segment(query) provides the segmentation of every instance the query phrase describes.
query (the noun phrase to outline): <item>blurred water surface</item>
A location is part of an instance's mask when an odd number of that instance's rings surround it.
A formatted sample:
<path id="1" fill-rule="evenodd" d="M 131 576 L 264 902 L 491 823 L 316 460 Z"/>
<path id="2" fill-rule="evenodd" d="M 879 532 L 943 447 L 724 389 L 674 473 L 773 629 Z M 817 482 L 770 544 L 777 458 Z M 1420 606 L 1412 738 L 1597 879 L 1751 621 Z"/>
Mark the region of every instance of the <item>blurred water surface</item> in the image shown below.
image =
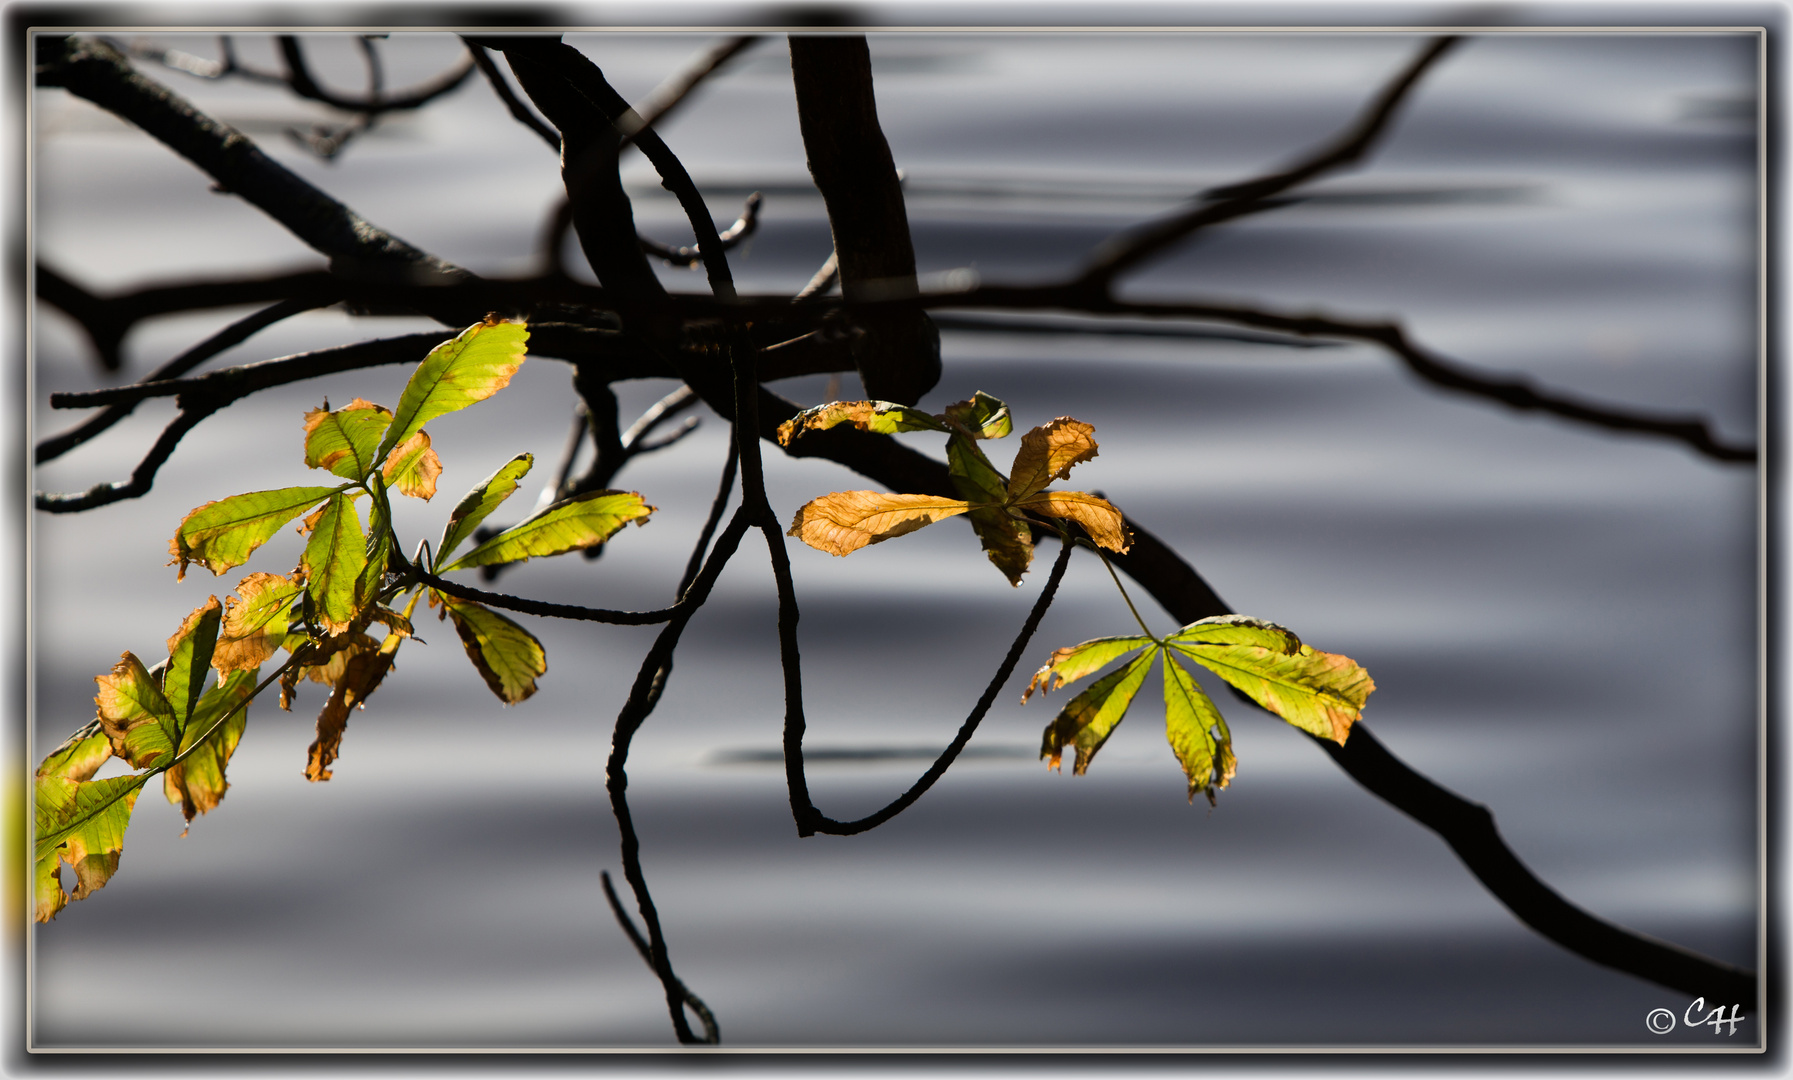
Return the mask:
<path id="1" fill-rule="evenodd" d="M 1016 705 L 1027 672 L 1054 647 L 1132 626 L 1100 565 L 1081 558 L 967 758 L 905 815 L 861 838 L 796 838 L 777 754 L 782 703 L 767 560 L 749 541 L 686 636 L 667 695 L 635 744 L 629 791 L 673 961 L 734 1046 L 1754 1045 L 1756 1030 L 1648 1032 L 1644 1014 L 1687 999 L 1569 955 L 1517 924 L 1431 834 L 1357 787 L 1295 731 L 1229 702 L 1240 773 L 1215 810 L 1189 806 L 1147 691 L 1085 778 L 1048 773 L 1034 755 L 1053 705 Z M 1364 663 L 1378 681 L 1365 720 L 1394 753 L 1447 787 L 1490 806 L 1518 855 L 1570 900 L 1623 924 L 1750 967 L 1758 957 L 1757 475 L 1658 440 L 1610 436 L 1425 388 L 1367 347 L 947 331 L 935 408 L 982 388 L 1008 401 L 1023 428 L 1066 413 L 1096 425 L 1102 456 L 1076 471 L 1189 559 L 1233 605 Z M 605 909 L 597 874 L 620 867 L 602 776 L 612 720 L 653 631 L 532 621 L 551 665 L 534 700 L 507 710 L 485 691 L 448 627 L 431 623 L 348 734 L 333 781 L 312 786 L 300 775 L 320 689 L 306 687 L 293 714 L 258 704 L 232 767 L 230 797 L 182 838 L 178 812 L 151 792 L 139 804 L 116 878 L 33 934 L 32 1039 L 42 1047 L 598 1047 L 667 1045 L 662 992 Z M 1756 40 L 1745 34 L 1478 35 L 1428 76 L 1369 165 L 1316 186 L 1313 200 L 1221 228 L 1126 280 L 1128 296 L 1224 298 L 1352 316 L 1397 315 L 1420 341 L 1464 362 L 1615 404 L 1706 416 L 1730 442 L 1757 439 Z M 1403 34 L 874 34 L 879 115 L 903 171 L 921 273 L 1038 282 L 1070 271 L 1103 236 L 1211 186 L 1281 166 L 1341 128 L 1422 43 Z M 1043 570 L 1013 590 L 949 524 L 840 560 L 794 545 L 816 803 L 837 819 L 869 812 L 903 789 L 958 727 L 1033 601 Z M 407 372 L 389 367 L 267 392 L 215 416 L 185 440 L 145 499 L 33 521 L 35 734 L 39 756 L 92 716 L 93 680 L 127 648 L 153 661 L 182 615 L 230 580 L 173 580 L 164 543 L 187 508 L 237 491 L 305 482 L 299 420 L 322 399 L 395 401 Z M 526 274 L 560 185 L 555 156 L 476 79 L 427 110 L 383 123 L 332 164 L 310 158 L 280 133 L 323 114 L 262 86 L 206 82 L 150 71 L 383 228 L 481 274 Z M 33 93 L 36 255 L 92 289 L 318 265 L 300 243 L 160 146 L 59 90 Z M 664 130 L 724 223 L 752 189 L 768 193 L 760 232 L 731 259 L 744 290 L 796 289 L 829 254 L 827 223 L 807 179 L 782 39 L 772 38 L 707 86 Z M 710 501 L 727 434 L 712 415 L 696 435 L 620 476 L 662 510 L 593 563 L 572 557 L 526 564 L 503 580 L 520 594 L 623 608 L 664 604 Z M 432 424 L 448 499 L 525 449 L 550 473 L 571 423 L 568 367 L 542 358 L 491 402 Z M 39 438 L 73 422 L 47 394 L 106 384 L 72 322 L 39 304 L 33 414 Z M 701 35 L 572 35 L 632 101 L 711 43 Z M 126 476 L 173 409 L 154 402 L 108 436 L 36 471 L 38 489 L 73 490 Z M 216 360 L 233 364 L 430 326 L 326 311 L 288 320 Z M 126 341 L 136 377 L 242 311 L 152 320 Z M 771 454 L 767 482 L 781 516 L 822 492 L 864 485 L 834 467 Z M 420 81 L 458 59 L 451 35 L 396 35 L 385 43 L 391 87 Z M 643 233 L 688 244 L 677 208 L 637 156 L 625 165 Z M 360 86 L 349 41 L 312 42 L 324 77 Z M 447 505 L 400 507 L 400 536 L 435 536 Z M 284 534 L 247 568 L 285 570 L 300 542 Z M 619 385 L 627 420 L 671 387 Z M 805 403 L 823 399 L 825 379 L 779 386 Z M 244 55 L 273 66 L 269 45 L 245 39 Z M 209 37 L 161 42 L 215 56 Z"/>

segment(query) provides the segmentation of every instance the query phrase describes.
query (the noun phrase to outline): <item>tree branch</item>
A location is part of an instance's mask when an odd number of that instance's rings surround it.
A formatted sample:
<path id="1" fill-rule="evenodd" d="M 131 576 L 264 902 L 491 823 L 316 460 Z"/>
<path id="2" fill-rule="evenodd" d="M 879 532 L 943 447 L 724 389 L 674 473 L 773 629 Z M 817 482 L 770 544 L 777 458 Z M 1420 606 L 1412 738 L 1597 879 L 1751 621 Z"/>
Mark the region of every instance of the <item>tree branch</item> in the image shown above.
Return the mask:
<path id="1" fill-rule="evenodd" d="M 559 152 L 560 136 L 556 131 L 532 112 L 515 94 L 483 46 L 463 36 L 463 40 L 475 62 L 511 115 L 521 123 L 537 133 L 554 151 Z"/>
<path id="2" fill-rule="evenodd" d="M 476 68 L 473 57 L 464 58 L 461 63 L 430 82 L 403 93 L 387 96 L 374 89 L 366 98 L 352 98 L 337 94 L 318 83 L 309 70 L 298 38 L 293 35 L 280 35 L 277 39 L 280 52 L 287 69 L 286 82 L 293 92 L 301 97 L 317 101 L 343 111 L 371 115 L 416 109 L 459 87 Z"/>

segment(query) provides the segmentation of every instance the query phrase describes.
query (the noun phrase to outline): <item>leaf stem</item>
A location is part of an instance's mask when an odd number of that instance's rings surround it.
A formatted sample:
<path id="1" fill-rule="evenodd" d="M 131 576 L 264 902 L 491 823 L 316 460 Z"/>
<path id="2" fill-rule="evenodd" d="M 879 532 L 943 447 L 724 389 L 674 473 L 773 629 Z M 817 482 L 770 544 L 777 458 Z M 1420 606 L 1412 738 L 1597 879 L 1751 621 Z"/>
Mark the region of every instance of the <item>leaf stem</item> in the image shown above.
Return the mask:
<path id="1" fill-rule="evenodd" d="M 1151 631 L 1141 616 L 1111 563 L 1096 545 L 1083 541 L 1077 542 L 1096 553 L 1111 576 L 1133 616 L 1145 635 L 1162 647 L 1163 642 Z"/>

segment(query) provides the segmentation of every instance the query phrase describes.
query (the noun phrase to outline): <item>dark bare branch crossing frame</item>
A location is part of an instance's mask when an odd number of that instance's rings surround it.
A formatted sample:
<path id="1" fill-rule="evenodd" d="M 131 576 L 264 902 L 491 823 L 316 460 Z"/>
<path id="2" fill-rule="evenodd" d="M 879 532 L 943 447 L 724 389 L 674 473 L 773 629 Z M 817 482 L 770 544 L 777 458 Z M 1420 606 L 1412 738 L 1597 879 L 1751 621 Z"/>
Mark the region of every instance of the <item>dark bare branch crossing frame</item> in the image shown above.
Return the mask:
<path id="1" fill-rule="evenodd" d="M 366 117 L 424 105 L 480 71 L 514 117 L 559 150 L 568 211 L 547 230 L 552 251 L 570 226 L 600 284 L 578 285 L 561 272 L 557 253 L 539 277 L 483 279 L 388 234 L 135 70 L 118 50 L 98 40 L 38 37 L 37 86 L 61 86 L 131 122 L 286 227 L 328 263 L 268 278 L 162 284 L 101 298 L 46 265 L 36 269 L 37 296 L 79 321 L 107 370 L 119 370 L 124 335 L 146 317 L 251 302 L 271 305 L 224 328 L 131 385 L 51 397 L 53 407 L 102 410 L 36 447 L 36 462 L 48 462 L 95 438 L 149 398 L 175 397 L 179 411 L 126 480 L 35 499 L 39 510 L 71 513 L 146 494 L 185 434 L 213 413 L 263 389 L 355 369 L 415 361 L 453 331 L 425 332 L 193 374 L 202 363 L 299 312 L 342 302 L 355 311 L 412 312 L 457 329 L 491 311 L 554 312 L 531 323 L 530 353 L 565 360 L 576 369 L 577 425 L 554 489 L 559 497 L 604 488 L 633 456 L 676 442 L 691 425 L 652 441 L 652 432 L 700 401 L 731 425 L 730 447 L 710 513 L 666 609 L 624 611 L 534 600 L 458 584 L 394 553 L 392 568 L 453 597 L 536 616 L 661 627 L 616 717 L 606 785 L 622 838 L 620 857 L 644 929 L 638 929 L 604 874 L 603 892 L 618 923 L 660 981 L 680 1043 L 718 1043 L 717 1019 L 677 975 L 644 873 L 627 795 L 629 747 L 666 688 L 681 635 L 750 531 L 762 534 L 771 559 L 785 694 L 784 750 L 791 809 L 798 834 L 855 835 L 887 822 L 923 796 L 968 743 L 1053 600 L 1075 546 L 1066 537 L 1021 630 L 956 737 L 909 790 L 878 812 L 848 823 L 829 818 L 811 802 L 804 767 L 798 605 L 781 523 L 766 496 L 760 446 L 801 408 L 763 385 L 794 374 L 858 371 L 872 397 L 913 405 L 941 376 L 938 328 L 990 321 L 1053 331 L 1037 314 L 1084 315 L 1077 332 L 1265 335 L 1267 340 L 1373 344 L 1432 387 L 1587 427 L 1675 441 L 1716 463 L 1755 465 L 1758 450 L 1722 441 L 1704 419 L 1588 402 L 1443 356 L 1415 341 L 1399 323 L 1204 301 L 1136 302 L 1114 295 L 1119 277 L 1212 227 L 1283 205 L 1282 194 L 1363 160 L 1385 136 L 1426 75 L 1462 41 L 1450 35 L 1428 41 L 1343 133 L 1282 171 L 1199 193 L 1188 207 L 1108 239 L 1068 281 L 1035 286 L 977 285 L 957 292 L 920 292 L 900 183 L 877 119 L 869 55 L 863 35 L 790 35 L 795 90 L 808 164 L 828 209 L 835 253 L 799 295 L 737 295 L 727 250 L 753 230 L 762 201 L 756 192 L 733 227 L 723 231 L 656 124 L 759 38 L 724 40 L 634 109 L 587 56 L 553 36 L 468 37 L 465 61 L 425 86 L 398 96 L 345 97 L 318 84 L 295 37 L 279 39 L 292 92 Z M 1681 991 L 1756 1008 L 1758 975 L 1619 928 L 1573 906 L 1532 874 L 1502 840 L 1491 814 L 1405 766 L 1359 722 L 1343 746 L 1314 740 L 1353 780 L 1442 837 L 1476 878 L 1528 927 L 1587 959 Z M 945 465 L 887 437 L 841 427 L 791 443 L 786 454 L 826 459 L 897 491 L 958 497 Z M 1183 624 L 1232 611 L 1199 572 L 1135 521 L 1131 550 L 1110 560 Z M 685 212 L 695 243 L 674 248 L 639 237 L 617 165 L 628 145 L 642 151 Z M 673 377 L 684 385 L 624 432 L 611 385 L 621 380 Z M 655 275 L 649 257 L 704 269 L 709 295 L 669 292 Z M 589 470 L 573 477 L 572 460 L 588 435 L 597 449 Z M 503 54 L 528 103 L 518 97 L 487 51 Z M 215 74 L 242 73 L 228 49 Z"/>

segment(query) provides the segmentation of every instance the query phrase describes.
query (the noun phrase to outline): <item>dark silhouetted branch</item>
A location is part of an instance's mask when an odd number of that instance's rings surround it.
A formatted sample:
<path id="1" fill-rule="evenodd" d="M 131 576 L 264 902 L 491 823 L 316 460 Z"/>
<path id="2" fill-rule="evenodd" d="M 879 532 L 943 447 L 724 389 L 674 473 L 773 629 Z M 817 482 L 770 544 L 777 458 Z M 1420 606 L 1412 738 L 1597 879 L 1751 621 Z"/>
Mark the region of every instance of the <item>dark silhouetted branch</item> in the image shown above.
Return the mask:
<path id="1" fill-rule="evenodd" d="M 369 42 L 362 38 L 370 63 L 370 78 L 375 86 L 365 98 L 353 98 L 338 94 L 323 86 L 311 74 L 298 38 L 292 35 L 282 35 L 277 38 L 280 52 L 287 69 L 286 82 L 298 96 L 317 101 L 343 111 L 371 115 L 416 109 L 458 88 L 476 68 L 472 57 L 466 57 L 453 68 L 428 83 L 405 92 L 387 96 L 379 90 L 378 61 Z"/>
<path id="2" fill-rule="evenodd" d="M 684 609 L 678 603 L 669 608 L 645 611 L 630 611 L 595 608 L 533 600 L 469 587 L 440 577 L 412 563 L 410 568 L 422 582 L 451 596 L 507 610 L 546 617 L 620 625 L 651 625 L 665 623 L 677 617 Z M 395 566 L 401 560 L 394 558 Z"/>
<path id="3" fill-rule="evenodd" d="M 1421 76 L 1462 38 L 1447 35 L 1432 41 L 1365 111 L 1356 124 L 1327 147 L 1280 173 L 1208 191 L 1194 207 L 1110 239 L 1099 248 L 1077 281 L 1085 289 L 1106 290 L 1116 276 L 1207 227 L 1264 209 L 1264 200 L 1322 174 L 1361 159 L 1387 127 L 1397 109 L 1418 82 Z"/>
<path id="4" fill-rule="evenodd" d="M 932 765 L 904 794 L 871 815 L 849 822 L 836 821 L 822 814 L 810 800 L 804 771 L 802 741 L 805 725 L 799 697 L 795 710 L 788 703 L 784 742 L 787 779 L 793 812 L 800 836 L 809 836 L 818 832 L 833 835 L 853 835 L 870 830 L 894 817 L 918 800 L 950 767 L 967 744 L 1011 674 L 1054 597 L 1067 566 L 1074 545 L 1061 539 L 1061 548 L 1046 583 L 1001 665 L 956 735 Z M 795 641 L 790 646 L 795 665 Z M 781 619 L 781 644 L 784 624 Z"/>
<path id="5" fill-rule="evenodd" d="M 656 88 L 638 107 L 631 108 L 614 120 L 622 138 L 621 145 L 626 146 L 637 139 L 642 132 L 653 128 L 687 100 L 696 88 L 737 55 L 760 40 L 760 35 L 741 35 L 724 40 Z"/>
<path id="6" fill-rule="evenodd" d="M 718 237 L 725 251 L 736 247 L 757 229 L 759 211 L 763 201 L 762 193 L 754 192 L 747 197 L 741 214 L 729 228 L 720 232 Z M 671 265 L 689 269 L 702 265 L 700 245 L 685 247 L 670 247 L 642 236 L 639 241 L 646 253 Z"/>
<path id="7" fill-rule="evenodd" d="M 171 455 L 185 434 L 217 409 L 217 404 L 202 400 L 190 403 L 182 399 L 179 413 L 164 430 L 150 450 L 135 468 L 129 481 L 102 483 L 77 494 L 35 492 L 36 509 L 54 513 L 80 512 L 126 499 L 141 497 L 151 489 L 156 473 Z"/>
<path id="8" fill-rule="evenodd" d="M 652 949 L 621 905 L 607 871 L 601 871 L 601 883 L 604 894 L 614 917 L 651 971 L 655 969 L 655 962 Z M 674 981 L 685 1002 L 697 1015 L 705 1030 L 702 1044 L 717 1045 L 720 1041 L 718 1025 L 711 1010 L 675 976 Z"/>
<path id="9" fill-rule="evenodd" d="M 250 337 L 258 331 L 294 315 L 321 305 L 312 301 L 284 301 L 231 324 L 153 371 L 145 381 L 154 382 L 175 378 Z M 132 413 L 137 401 L 115 403 L 75 427 L 40 442 L 35 449 L 35 464 L 43 464 L 92 439 Z"/>
<path id="10" fill-rule="evenodd" d="M 534 113 L 516 95 L 483 46 L 467 39 L 466 45 L 475 62 L 511 115 L 521 123 L 535 132 L 557 153 L 560 147 L 560 134 Z"/>

